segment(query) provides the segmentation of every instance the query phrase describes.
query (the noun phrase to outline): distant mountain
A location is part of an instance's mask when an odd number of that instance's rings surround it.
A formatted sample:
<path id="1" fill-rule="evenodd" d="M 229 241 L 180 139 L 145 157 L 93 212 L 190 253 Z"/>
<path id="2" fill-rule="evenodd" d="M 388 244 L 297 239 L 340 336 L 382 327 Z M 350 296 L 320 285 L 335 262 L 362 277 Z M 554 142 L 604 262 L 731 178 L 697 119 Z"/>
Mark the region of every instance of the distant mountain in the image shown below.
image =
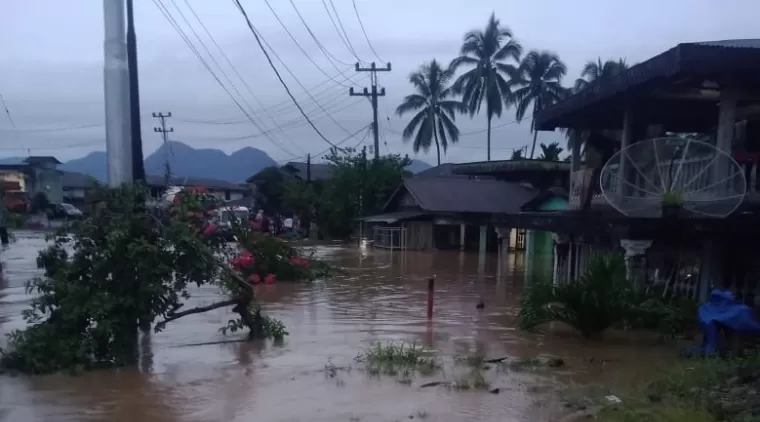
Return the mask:
<path id="1" fill-rule="evenodd" d="M 410 164 L 411 165 L 407 166 L 407 170 L 415 174 L 424 171 L 433 167 L 433 166 L 423 161 L 416 159 L 412 159 Z"/>
<path id="2" fill-rule="evenodd" d="M 147 174 L 160 175 L 165 172 L 165 160 L 168 158 L 172 173 L 175 177 L 186 177 L 216 179 L 235 183 L 242 182 L 266 167 L 278 165 L 266 152 L 248 146 L 229 155 L 219 149 L 196 149 L 180 142 L 170 141 L 145 158 L 145 169 Z M 103 182 L 107 181 L 107 160 L 106 153 L 101 151 L 95 151 L 83 157 L 71 160 L 60 165 L 59 169 L 87 174 Z M 433 167 L 427 163 L 414 158 L 407 168 L 411 173 L 417 173 Z M 0 164 L 17 164 L 22 162 L 26 157 L 0 158 Z"/>

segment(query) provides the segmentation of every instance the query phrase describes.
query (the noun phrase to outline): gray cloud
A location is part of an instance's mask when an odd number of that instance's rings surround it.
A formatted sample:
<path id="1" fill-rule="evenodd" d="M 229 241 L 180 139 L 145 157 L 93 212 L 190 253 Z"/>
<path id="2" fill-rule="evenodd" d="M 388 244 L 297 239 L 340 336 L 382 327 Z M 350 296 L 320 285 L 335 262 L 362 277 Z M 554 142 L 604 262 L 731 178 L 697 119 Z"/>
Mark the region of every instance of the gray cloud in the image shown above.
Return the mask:
<path id="1" fill-rule="evenodd" d="M 625 57 L 632 64 L 684 41 L 756 37 L 756 18 L 760 5 L 751 0 L 733 0 L 729 5 L 711 0 L 604 2 L 597 0 L 523 2 L 496 0 L 357 0 L 365 27 L 379 55 L 393 63 L 394 71 L 380 76 L 380 83 L 389 93 L 380 103 L 383 151 L 411 153 L 411 147 L 400 140 L 405 121 L 392 113 L 402 97 L 410 91 L 406 77 L 423 62 L 435 58 L 445 63 L 455 56 L 464 32 L 483 26 L 492 10 L 510 28 L 527 49 L 547 49 L 559 53 L 571 70 L 565 84 L 570 85 L 587 59 Z M 323 151 L 327 145 L 305 124 L 273 74 L 240 15 L 229 1 L 188 0 L 245 80 L 251 91 L 239 80 L 197 22 L 183 0 L 174 0 L 241 94 L 229 88 L 244 106 L 250 104 L 265 131 L 282 125 L 282 129 L 272 131 L 271 141 L 263 136 L 235 139 L 259 132 L 253 124 L 196 124 L 186 120 L 238 121 L 245 118 L 161 14 L 153 1 L 136 0 L 144 137 L 147 152 L 157 148 L 160 139 L 152 131 L 151 111 L 173 111 L 174 138 L 197 147 L 214 147 L 230 151 L 246 146 L 261 148 L 277 159 L 286 159 L 290 154 L 301 155 Z M 102 77 L 103 22 L 102 1 L 2 0 L 0 8 L 0 89 L 18 127 L 13 131 L 4 116 L 0 116 L 0 155 L 23 155 L 25 147 L 66 160 L 104 147 L 103 127 L 51 132 L 33 130 L 103 124 Z M 283 62 L 335 120 L 349 132 L 357 131 L 372 119 L 368 102 L 348 97 L 347 88 L 331 81 L 303 56 L 262 1 L 243 0 L 254 23 Z M 344 63 L 356 61 L 338 37 L 320 1 L 293 0 L 322 44 Z M 485 119 L 462 116 L 457 121 L 464 134 L 459 144 L 449 149 L 447 161 L 485 160 Z M 287 0 L 269 0 L 285 24 L 319 66 L 332 77 L 338 74 L 308 34 Z M 512 109 L 494 123 L 493 158 L 509 157 L 511 149 L 529 143 L 528 124 L 513 124 Z M 346 133 L 324 114 L 279 61 L 275 62 L 289 85 L 318 127 L 332 140 L 346 139 Z M 361 58 L 370 61 L 372 56 L 357 21 L 350 0 L 333 0 L 351 41 Z M 162 0 L 212 67 L 214 63 L 187 26 L 171 0 Z M 540 133 L 540 142 L 563 141 L 560 134 Z M 346 65 L 337 65 L 353 80 L 361 78 Z M 432 153 L 418 157 L 432 163 L 436 157 Z M 219 70 L 215 70 L 225 84 L 231 86 Z"/>

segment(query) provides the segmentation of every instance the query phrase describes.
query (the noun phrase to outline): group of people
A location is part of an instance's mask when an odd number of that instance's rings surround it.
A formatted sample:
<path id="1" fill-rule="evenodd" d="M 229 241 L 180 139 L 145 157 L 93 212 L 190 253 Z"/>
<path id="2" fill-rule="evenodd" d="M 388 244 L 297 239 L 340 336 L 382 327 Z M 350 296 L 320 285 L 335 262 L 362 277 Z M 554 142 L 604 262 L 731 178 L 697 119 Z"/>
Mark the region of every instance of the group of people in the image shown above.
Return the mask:
<path id="1" fill-rule="evenodd" d="M 278 215 L 271 217 L 265 215 L 263 210 L 259 210 L 254 216 L 252 213 L 250 222 L 252 227 L 257 230 L 277 236 L 282 236 L 289 237 L 296 236 L 298 233 L 300 222 L 295 216 L 285 215 Z"/>

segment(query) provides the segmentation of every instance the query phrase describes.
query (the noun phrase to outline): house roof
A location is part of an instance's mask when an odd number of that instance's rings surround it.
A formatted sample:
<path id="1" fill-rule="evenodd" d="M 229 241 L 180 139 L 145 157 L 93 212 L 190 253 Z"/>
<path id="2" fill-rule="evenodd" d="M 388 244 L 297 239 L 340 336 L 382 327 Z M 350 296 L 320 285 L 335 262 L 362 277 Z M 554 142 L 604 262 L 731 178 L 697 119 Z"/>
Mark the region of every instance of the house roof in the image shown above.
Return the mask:
<path id="1" fill-rule="evenodd" d="M 311 163 L 311 180 L 321 180 L 328 179 L 332 177 L 333 166 L 331 164 L 323 163 Z M 293 175 L 304 180 L 307 178 L 307 163 L 297 162 L 288 162 L 281 168 L 285 169 L 289 169 Z"/>
<path id="2" fill-rule="evenodd" d="M 413 177 L 434 177 L 449 176 L 453 175 L 453 168 L 458 165 L 454 163 L 445 163 L 425 170 L 415 174 Z"/>
<path id="3" fill-rule="evenodd" d="M 205 178 L 183 177 L 174 177 L 174 184 L 180 186 L 193 186 L 204 187 L 208 189 L 226 190 L 244 192 L 248 190 L 247 186 L 242 185 L 222 180 Z M 160 187 L 166 187 L 165 177 L 156 175 L 146 175 L 146 181 L 149 186 Z"/>
<path id="4" fill-rule="evenodd" d="M 515 160 L 501 160 L 478 162 L 455 164 L 452 169 L 454 174 L 490 174 L 496 172 L 540 171 L 544 172 L 551 171 L 560 171 L 565 172 L 569 171 L 571 165 L 569 162 L 534 159 L 517 159 Z"/>
<path id="5" fill-rule="evenodd" d="M 67 189 L 86 189 L 92 187 L 98 183 L 96 179 L 90 176 L 83 173 L 76 172 L 62 171 L 62 188 Z"/>
<path id="6" fill-rule="evenodd" d="M 47 163 L 61 164 L 61 162 L 56 158 L 52 156 L 31 156 L 27 158 L 22 162 L 31 165 Z"/>
<path id="7" fill-rule="evenodd" d="M 660 107 L 651 107 L 653 103 L 643 104 L 642 93 L 651 93 L 655 88 L 683 86 L 692 76 L 692 83 L 698 87 L 704 80 L 712 80 L 721 75 L 728 75 L 736 82 L 760 90 L 760 79 L 757 75 L 757 70 L 760 66 L 760 39 L 740 39 L 732 40 L 682 43 L 648 60 L 633 66 L 609 79 L 596 82 L 563 100 L 535 114 L 535 123 L 538 130 L 553 130 L 558 127 L 565 128 L 600 129 L 619 129 L 622 124 L 622 98 L 639 101 L 641 113 L 647 113 L 651 123 L 664 123 L 671 120 L 674 124 L 706 124 L 718 118 L 713 103 L 702 101 L 689 101 L 690 109 L 685 108 L 686 101 L 674 99 L 668 100 L 661 96 L 655 98 Z M 713 117 L 705 122 L 702 115 Z"/>
<path id="8" fill-rule="evenodd" d="M 412 196 L 420 209 L 429 212 L 452 213 L 514 213 L 519 212 L 521 206 L 536 196 L 538 192 L 534 189 L 519 183 L 488 179 L 474 179 L 464 178 L 456 177 L 407 178 L 404 182 L 403 186 L 396 191 L 394 197 L 406 190 Z"/>

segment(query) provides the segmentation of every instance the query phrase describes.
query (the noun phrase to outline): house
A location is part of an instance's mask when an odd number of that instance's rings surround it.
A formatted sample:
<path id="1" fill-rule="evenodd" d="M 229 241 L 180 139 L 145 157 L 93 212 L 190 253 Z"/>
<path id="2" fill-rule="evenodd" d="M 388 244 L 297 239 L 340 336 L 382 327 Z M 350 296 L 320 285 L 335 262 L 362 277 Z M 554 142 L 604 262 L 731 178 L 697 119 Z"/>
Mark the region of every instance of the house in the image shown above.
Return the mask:
<path id="1" fill-rule="evenodd" d="M 702 148 L 702 153 L 683 161 L 683 167 L 696 166 L 702 169 L 716 161 L 717 150 L 733 157 L 743 168 L 741 176 L 746 182 L 746 195 L 742 194 L 739 208 L 727 216 L 710 216 L 688 211 L 676 217 L 661 215 L 625 215 L 610 202 L 629 199 L 633 205 L 646 199 L 640 194 L 632 194 L 631 189 L 645 182 L 631 167 L 618 167 L 620 176 L 614 180 L 594 179 L 589 187 L 594 193 L 589 209 L 582 209 L 580 195 L 584 181 L 579 142 L 573 146 L 567 210 L 527 209 L 516 215 L 496 215 L 492 224 L 501 227 L 516 227 L 554 232 L 554 281 L 560 283 L 573 279 L 583 271 L 590 253 L 604 250 L 623 251 L 627 259 L 629 276 L 641 282 L 662 282 L 673 292 L 704 300 L 711 285 L 731 287 L 749 302 L 754 301 L 754 292 L 760 273 L 757 238 L 760 233 L 760 198 L 757 180 L 758 154 L 760 150 L 760 40 L 729 40 L 710 42 L 682 43 L 607 80 L 603 80 L 537 113 L 535 119 L 537 130 L 552 131 L 558 128 L 580 131 L 615 131 L 621 135 L 606 142 L 616 151 L 638 144 L 650 149 L 646 140 L 673 132 L 703 134 L 709 147 Z M 695 180 L 702 189 L 699 200 L 706 204 L 719 201 L 720 191 L 708 189 L 721 175 L 717 172 L 704 180 Z M 655 165 L 648 171 L 664 171 Z M 654 198 L 662 203 L 664 194 Z M 647 153 L 653 157 L 658 151 L 652 150 Z M 623 165 L 609 161 L 608 166 Z"/>
<path id="2" fill-rule="evenodd" d="M 176 177 L 167 185 L 166 178 L 162 176 L 146 175 L 146 182 L 153 198 L 159 198 L 168 186 L 193 187 L 203 187 L 220 199 L 226 201 L 230 201 L 239 200 L 247 196 L 249 189 L 248 185 L 234 183 L 215 179 L 186 177 L 184 178 Z"/>
<path id="3" fill-rule="evenodd" d="M 83 206 L 88 193 L 97 185 L 97 179 L 83 173 L 64 171 L 62 174 L 62 193 L 63 201 L 79 207 Z"/>
<path id="4" fill-rule="evenodd" d="M 536 196 L 539 192 L 530 185 L 488 178 L 479 178 L 459 175 L 436 177 L 411 177 L 404 180 L 385 206 L 382 214 L 361 218 L 362 222 L 370 227 L 375 247 L 419 250 L 440 249 L 478 250 L 482 258 L 490 251 L 499 251 L 510 246 L 507 242 L 510 237 L 504 237 L 492 230 L 489 224 L 492 215 L 502 213 L 518 213 L 521 206 Z"/>
<path id="5" fill-rule="evenodd" d="M 14 164 L 0 165 L 0 171 L 4 180 L 18 182 L 21 190 L 27 197 L 31 198 L 40 193 L 44 193 L 50 202 L 56 204 L 62 202 L 62 172 L 57 169 L 57 165 L 61 163 L 55 157 L 45 156 L 30 156 L 20 164 Z"/>

